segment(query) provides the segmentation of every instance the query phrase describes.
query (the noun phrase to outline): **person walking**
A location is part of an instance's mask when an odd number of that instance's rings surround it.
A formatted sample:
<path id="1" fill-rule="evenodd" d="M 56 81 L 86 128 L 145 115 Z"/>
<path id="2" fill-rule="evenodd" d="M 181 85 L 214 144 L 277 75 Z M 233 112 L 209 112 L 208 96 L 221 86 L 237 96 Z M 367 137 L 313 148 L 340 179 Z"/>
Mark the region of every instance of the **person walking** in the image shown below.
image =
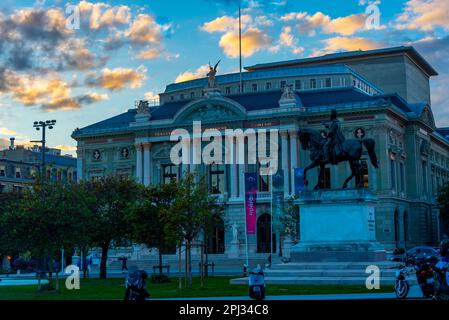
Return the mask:
<path id="1" fill-rule="evenodd" d="M 127 262 L 127 257 L 123 257 L 119 259 L 123 260 L 122 261 L 122 266 L 121 270 L 123 274 L 125 269 L 127 271 L 128 271 Z"/>

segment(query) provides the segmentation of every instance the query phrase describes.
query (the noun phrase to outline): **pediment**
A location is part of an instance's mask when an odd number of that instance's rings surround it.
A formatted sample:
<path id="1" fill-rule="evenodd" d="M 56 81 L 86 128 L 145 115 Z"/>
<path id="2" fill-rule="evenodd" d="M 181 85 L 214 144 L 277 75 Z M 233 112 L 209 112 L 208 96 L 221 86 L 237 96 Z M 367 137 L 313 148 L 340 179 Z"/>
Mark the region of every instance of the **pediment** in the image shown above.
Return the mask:
<path id="1" fill-rule="evenodd" d="M 182 108 L 174 118 L 174 122 L 179 123 L 191 123 L 194 121 L 200 121 L 205 123 L 210 122 L 237 120 L 243 120 L 246 116 L 246 110 L 235 102 L 226 101 L 225 99 L 214 99 L 201 101 L 196 103 L 192 103 Z"/>
<path id="2" fill-rule="evenodd" d="M 435 123 L 433 115 L 431 110 L 430 107 L 426 106 L 423 110 L 420 116 L 420 120 L 422 121 L 431 127 L 435 129 Z"/>

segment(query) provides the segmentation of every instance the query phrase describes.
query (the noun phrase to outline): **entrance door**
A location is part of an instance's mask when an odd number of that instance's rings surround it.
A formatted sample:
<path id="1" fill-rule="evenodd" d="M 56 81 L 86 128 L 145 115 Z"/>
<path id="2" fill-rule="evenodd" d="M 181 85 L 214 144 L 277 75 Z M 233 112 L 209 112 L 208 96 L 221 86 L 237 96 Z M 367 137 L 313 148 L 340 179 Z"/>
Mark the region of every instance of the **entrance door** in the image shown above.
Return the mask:
<path id="1" fill-rule="evenodd" d="M 258 253 L 270 253 L 271 247 L 270 235 L 271 233 L 271 216 L 268 214 L 262 214 L 257 221 L 257 249 Z M 276 252 L 276 237 L 274 233 L 273 236 L 273 252 Z"/>
<path id="2" fill-rule="evenodd" d="M 223 254 L 225 245 L 224 240 L 224 221 L 220 218 L 217 223 L 207 238 L 207 245 L 206 249 L 208 254 Z"/>

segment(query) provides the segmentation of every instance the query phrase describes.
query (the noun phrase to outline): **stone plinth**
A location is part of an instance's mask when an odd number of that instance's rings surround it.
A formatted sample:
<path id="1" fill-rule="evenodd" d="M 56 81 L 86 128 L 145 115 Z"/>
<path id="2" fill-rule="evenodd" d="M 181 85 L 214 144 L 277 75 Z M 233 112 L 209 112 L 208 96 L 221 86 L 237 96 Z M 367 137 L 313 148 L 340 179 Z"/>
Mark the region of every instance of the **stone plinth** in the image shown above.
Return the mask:
<path id="1" fill-rule="evenodd" d="M 238 240 L 237 241 L 233 240 L 227 249 L 227 252 L 226 252 L 229 258 L 238 258 L 239 256 L 239 250 L 240 244 Z"/>
<path id="2" fill-rule="evenodd" d="M 204 94 L 206 98 L 210 98 L 222 96 L 221 91 L 219 88 L 205 88 L 204 90 Z"/>
<path id="3" fill-rule="evenodd" d="M 326 190 L 305 192 L 296 202 L 300 208 L 300 242 L 291 249 L 292 260 L 300 262 L 315 261 L 378 261 L 386 259 L 386 252 L 382 245 L 376 241 L 375 226 L 375 205 L 378 199 L 367 189 L 346 189 L 344 190 Z"/>

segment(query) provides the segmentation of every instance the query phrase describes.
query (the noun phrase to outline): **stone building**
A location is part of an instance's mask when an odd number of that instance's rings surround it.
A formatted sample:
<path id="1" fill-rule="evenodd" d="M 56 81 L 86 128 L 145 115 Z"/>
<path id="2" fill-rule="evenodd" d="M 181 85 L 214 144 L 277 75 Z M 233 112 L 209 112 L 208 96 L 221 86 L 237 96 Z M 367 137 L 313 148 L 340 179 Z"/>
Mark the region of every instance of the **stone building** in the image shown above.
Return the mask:
<path id="1" fill-rule="evenodd" d="M 0 192 L 10 190 L 14 190 L 19 191 L 34 182 L 41 168 L 42 154 L 40 148 L 36 146 L 32 148 L 26 148 L 20 145 L 14 146 L 14 138 L 11 138 L 11 144 L 9 148 L 0 151 Z M 76 164 L 76 159 L 70 156 L 61 155 L 61 151 L 57 149 L 48 148 L 45 156 L 46 168 L 46 175 L 47 179 L 55 181 L 77 181 Z"/>
<path id="2" fill-rule="evenodd" d="M 170 141 L 171 131 L 181 128 L 192 130 L 192 121 L 200 121 L 203 129 L 215 129 L 221 132 L 227 129 L 279 129 L 279 166 L 284 171 L 284 191 L 286 199 L 294 193 L 294 168 L 303 168 L 310 163 L 308 152 L 302 150 L 298 138 L 298 131 L 302 128 L 323 129 L 322 121 L 328 121 L 330 109 L 337 109 L 344 135 L 348 138 L 358 138 L 357 133 L 363 132 L 365 137 L 375 139 L 380 169 L 373 168 L 365 152 L 362 159 L 364 187 L 372 189 L 378 199 L 376 210 L 376 238 L 386 249 L 436 244 L 439 239 L 439 215 L 435 205 L 435 193 L 440 186 L 449 180 L 449 129 L 436 129 L 431 106 L 429 78 L 438 74 L 413 47 L 398 47 L 378 50 L 347 52 L 296 60 L 259 64 L 248 67 L 242 75 L 242 91 L 239 73 L 216 76 L 217 88 L 207 89 L 207 78 L 169 84 L 160 96 L 160 106 L 150 108 L 143 100 L 138 106 L 116 116 L 74 131 L 72 136 L 77 142 L 78 179 L 91 179 L 110 174 L 127 175 L 132 176 L 145 185 L 163 183 L 181 176 L 185 171 L 198 172 L 207 176 L 211 192 L 219 194 L 226 203 L 225 223 L 218 227 L 209 244 L 209 253 L 229 254 L 233 234 L 237 233 L 240 257 L 245 254 L 245 222 L 243 172 L 256 172 L 258 165 L 224 164 L 173 164 L 170 158 L 170 150 L 176 142 Z M 271 193 L 269 176 L 259 176 L 257 199 L 257 233 L 248 237 L 250 254 L 270 252 Z M 346 163 L 326 169 L 326 188 L 340 188 L 350 171 Z M 279 240 L 275 235 L 273 247 L 278 250 Z M 246 146 L 245 154 L 257 151 Z M 310 181 L 317 178 L 316 172 L 311 172 Z M 223 225 L 236 225 L 231 229 Z"/>

